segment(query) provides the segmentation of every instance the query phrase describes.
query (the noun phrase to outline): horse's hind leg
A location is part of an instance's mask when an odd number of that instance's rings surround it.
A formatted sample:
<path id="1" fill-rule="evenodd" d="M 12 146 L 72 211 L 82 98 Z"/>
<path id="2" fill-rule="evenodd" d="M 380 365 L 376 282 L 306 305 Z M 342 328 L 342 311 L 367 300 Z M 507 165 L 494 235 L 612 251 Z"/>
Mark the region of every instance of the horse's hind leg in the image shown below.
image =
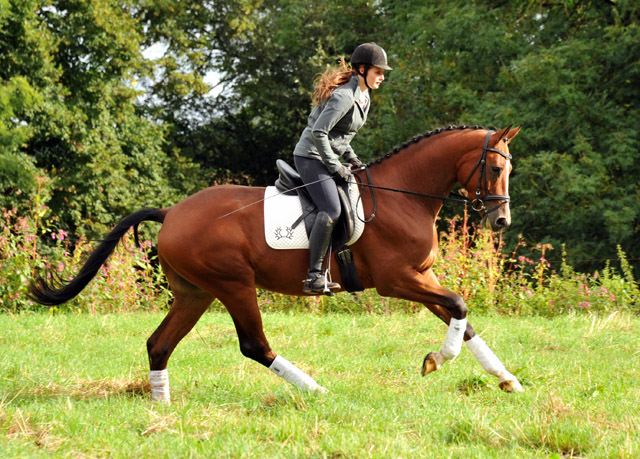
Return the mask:
<path id="1" fill-rule="evenodd" d="M 264 334 L 261 316 L 257 302 L 255 288 L 248 288 L 244 285 L 237 283 L 228 288 L 226 293 L 222 293 L 218 295 L 219 300 L 224 304 L 232 317 L 238 335 L 241 354 L 267 367 L 274 373 L 303 390 L 326 392 L 324 388 L 318 385 L 315 380 L 287 360 L 272 351 Z"/>
<path id="2" fill-rule="evenodd" d="M 150 378 L 152 397 L 152 401 L 170 402 L 170 396 L 167 365 L 168 359 L 180 341 L 191 330 L 214 299 L 212 295 L 192 285 L 170 270 L 165 269 L 174 294 L 174 300 L 169 312 L 160 325 L 147 341 L 147 348 L 150 365 Z"/>

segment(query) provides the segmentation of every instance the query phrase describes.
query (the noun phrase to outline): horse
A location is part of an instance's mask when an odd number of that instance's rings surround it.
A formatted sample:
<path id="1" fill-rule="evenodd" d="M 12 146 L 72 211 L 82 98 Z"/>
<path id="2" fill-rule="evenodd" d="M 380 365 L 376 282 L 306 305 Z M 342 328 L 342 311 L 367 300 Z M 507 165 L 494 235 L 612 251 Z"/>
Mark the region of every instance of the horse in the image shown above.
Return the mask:
<path id="1" fill-rule="evenodd" d="M 380 295 L 421 303 L 449 326 L 441 350 L 428 353 L 422 364 L 422 375 L 433 372 L 460 353 L 463 341 L 486 372 L 498 378 L 498 386 L 506 392 L 522 391 L 522 386 L 475 331 L 467 319 L 467 306 L 461 296 L 442 287 L 432 269 L 438 252 L 436 217 L 458 183 L 467 201 L 481 215 L 481 225 L 498 232 L 511 224 L 508 184 L 512 168 L 509 144 L 521 127 L 493 131 L 477 126 L 449 126 L 431 131 L 414 138 L 353 174 L 360 185 L 363 208 L 376 217 L 369 220 L 361 236 L 351 247 L 356 270 L 363 288 L 375 288 Z M 234 323 L 242 355 L 261 364 L 302 390 L 326 392 L 325 388 L 271 348 L 264 332 L 256 292 L 257 288 L 303 297 L 302 284 L 308 262 L 308 250 L 274 250 L 265 243 L 263 206 L 254 204 L 264 201 L 265 188 L 233 185 L 219 185 L 203 189 L 171 207 L 142 209 L 122 219 L 91 254 L 75 278 L 68 281 L 49 280 L 44 276 L 34 278 L 30 286 L 30 297 L 43 305 L 57 305 L 74 298 L 89 283 L 129 229 L 145 221 L 161 222 L 157 243 L 158 258 L 174 297 L 167 315 L 147 341 L 152 401 L 170 403 L 168 360 L 178 344 L 190 331 L 216 298 L 225 306 Z M 329 271 L 332 279 L 342 284 L 339 268 L 333 263 Z"/>

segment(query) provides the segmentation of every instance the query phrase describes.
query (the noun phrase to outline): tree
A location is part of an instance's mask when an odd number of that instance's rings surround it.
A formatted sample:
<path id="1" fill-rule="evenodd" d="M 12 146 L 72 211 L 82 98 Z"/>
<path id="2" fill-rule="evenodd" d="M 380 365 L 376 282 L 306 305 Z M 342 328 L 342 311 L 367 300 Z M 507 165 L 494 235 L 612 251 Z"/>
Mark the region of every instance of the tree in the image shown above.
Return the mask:
<path id="1" fill-rule="evenodd" d="M 0 199 L 0 207 L 13 207 L 18 203 L 16 197 L 22 194 L 21 199 L 26 199 L 36 192 L 36 178 L 38 172 L 31 157 L 20 151 L 21 146 L 32 136 L 30 126 L 19 122 L 18 114 L 28 110 L 40 103 L 40 96 L 23 77 L 17 76 L 10 79 L 5 83 L 0 84 L 0 188 L 2 192 Z"/>
<path id="2" fill-rule="evenodd" d="M 469 124 L 502 127 L 512 123 L 524 126 L 513 148 L 515 170 L 511 186 L 513 226 L 506 236 L 513 248 L 518 234 L 534 243 L 565 244 L 571 260 L 614 259 L 617 244 L 632 258 L 640 258 L 640 205 L 638 153 L 640 31 L 638 21 L 640 4 L 626 0 L 608 2 L 564 0 L 427 2 L 411 0 L 377 2 L 336 0 L 204 0 L 199 2 L 131 0 L 0 0 L 0 179 L 5 203 L 21 203 L 35 190 L 37 173 L 48 177 L 50 204 L 69 226 L 97 231 L 139 205 L 164 205 L 207 184 L 224 181 L 265 185 L 274 181 L 276 158 L 291 160 L 291 152 L 306 122 L 314 76 L 365 41 L 376 41 L 387 50 L 392 68 L 381 90 L 374 92 L 369 121 L 353 143 L 356 152 L 368 162 L 410 138 L 444 124 Z M 210 71 L 216 71 L 225 89 L 213 98 L 203 80 Z M 164 53 L 156 59 L 144 58 L 143 50 L 153 44 L 164 45 Z M 598 264 L 586 263 L 579 267 L 592 270 Z M 445 215 L 459 211 L 445 206 Z"/>
<path id="3" fill-rule="evenodd" d="M 211 178 L 235 176 L 235 180 L 266 184 L 273 178 L 273 163 L 276 157 L 288 158 L 304 124 L 314 75 L 340 56 L 347 56 L 360 41 L 376 40 L 388 50 L 390 63 L 394 68 L 381 90 L 375 92 L 369 122 L 354 141 L 355 150 L 366 160 L 374 159 L 415 135 L 446 124 L 473 124 L 501 127 L 514 123 L 525 127 L 514 146 L 515 170 L 512 185 L 514 225 L 506 236 L 513 248 L 519 233 L 530 243 L 549 242 L 557 248 L 565 242 L 571 260 L 614 258 L 617 243 L 630 255 L 638 257 L 638 171 L 634 157 L 638 149 L 638 92 L 633 83 L 638 80 L 638 6 L 629 1 L 605 2 L 563 0 L 522 2 L 512 1 L 469 2 L 460 0 L 442 3 L 409 0 L 366 3 L 288 1 L 224 2 L 225 20 L 217 22 L 209 44 L 218 51 L 216 67 L 233 90 L 205 106 L 204 123 L 191 124 L 182 120 L 175 140 L 187 155 L 211 173 Z M 597 264 L 579 264 L 580 268 L 593 269 Z M 445 208 L 445 217 L 459 210 Z"/>
<path id="4" fill-rule="evenodd" d="M 500 79 L 505 91 L 498 99 L 500 116 L 519 117 L 518 122 L 525 126 L 522 138 L 518 138 L 516 169 L 512 187 L 515 202 L 513 234 L 521 233 L 528 241 L 551 243 L 557 249 L 566 242 L 569 259 L 585 262 L 577 264 L 585 270 L 602 266 L 604 259 L 615 259 L 617 244 L 636 261 L 636 273 L 640 274 L 638 259 L 640 252 L 640 189 L 638 185 L 640 170 L 637 160 L 640 138 L 637 127 L 640 122 L 640 90 L 637 84 L 640 74 L 640 28 L 638 23 L 639 5 L 629 2 L 559 2 L 553 8 L 541 7 L 529 13 L 533 30 L 541 31 L 535 47 L 501 70 Z"/>
<path id="5" fill-rule="evenodd" d="M 68 229 L 100 233 L 123 215 L 140 206 L 165 206 L 177 200 L 180 192 L 169 184 L 169 175 L 180 176 L 182 162 L 173 160 L 164 150 L 165 127 L 150 118 L 137 102 L 142 90 L 135 87 L 164 66 L 168 81 L 177 80 L 176 74 L 187 74 L 183 69 L 166 69 L 168 64 L 151 62 L 143 57 L 144 26 L 137 16 L 148 10 L 144 0 L 127 3 L 114 0 L 3 0 L 0 37 L 0 122 L 4 126 L 0 155 L 0 184 L 3 188 L 4 205 L 18 206 L 33 193 L 36 173 L 48 177 L 50 199 L 48 204 Z M 166 18 L 155 26 L 153 38 L 172 34 Z M 192 81 L 186 77 L 183 85 L 173 84 L 174 91 L 179 92 Z"/>
<path id="6" fill-rule="evenodd" d="M 394 33 L 391 48 L 395 64 L 388 83 L 394 86 L 392 91 L 381 91 L 380 112 L 360 138 L 370 145 L 384 146 L 390 138 L 397 142 L 431 126 L 447 124 L 476 124 L 501 127 L 514 123 L 524 127 L 513 147 L 515 170 L 511 186 L 513 226 L 506 234 L 512 248 L 520 234 L 532 244 L 547 242 L 559 250 L 564 242 L 571 261 L 594 260 L 575 264 L 584 270 L 603 265 L 602 259 L 616 259 L 616 244 L 636 260 L 640 254 L 640 191 L 638 187 L 640 172 L 637 162 L 640 91 L 637 86 L 640 51 L 639 6 L 632 2 L 576 2 L 572 1 L 498 2 L 473 2 L 455 1 L 442 4 L 404 1 L 385 3 L 385 22 Z"/>

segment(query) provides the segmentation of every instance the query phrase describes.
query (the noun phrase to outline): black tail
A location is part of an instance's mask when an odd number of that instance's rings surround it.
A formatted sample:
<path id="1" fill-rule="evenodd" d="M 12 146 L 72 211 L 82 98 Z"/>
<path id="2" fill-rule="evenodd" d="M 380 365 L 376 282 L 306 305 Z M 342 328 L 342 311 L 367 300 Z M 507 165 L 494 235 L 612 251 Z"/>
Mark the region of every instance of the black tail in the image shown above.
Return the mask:
<path id="1" fill-rule="evenodd" d="M 112 253 L 125 233 L 132 227 L 144 221 L 153 221 L 161 223 L 164 221 L 165 213 L 162 209 L 149 208 L 140 210 L 126 217 L 113 229 L 93 252 L 76 277 L 69 281 L 57 279 L 49 282 L 44 277 L 38 277 L 30 283 L 28 296 L 33 300 L 43 305 L 52 306 L 61 304 L 73 298 L 80 293 L 95 276 L 100 268 Z"/>

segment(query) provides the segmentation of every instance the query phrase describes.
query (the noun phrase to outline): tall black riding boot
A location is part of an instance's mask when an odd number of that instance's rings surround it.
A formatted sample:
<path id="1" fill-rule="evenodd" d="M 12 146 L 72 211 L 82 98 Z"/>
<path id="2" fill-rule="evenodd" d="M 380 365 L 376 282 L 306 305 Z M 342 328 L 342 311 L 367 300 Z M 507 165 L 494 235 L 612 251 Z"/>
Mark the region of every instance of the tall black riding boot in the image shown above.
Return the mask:
<path id="1" fill-rule="evenodd" d="M 330 293 L 331 290 L 340 288 L 340 284 L 327 281 L 325 287 L 325 277 L 323 274 L 323 267 L 326 253 L 330 244 L 333 230 L 335 223 L 326 212 L 320 212 L 317 216 L 310 234 L 309 241 L 310 262 L 307 278 L 304 282 L 303 291 L 310 294 Z"/>

